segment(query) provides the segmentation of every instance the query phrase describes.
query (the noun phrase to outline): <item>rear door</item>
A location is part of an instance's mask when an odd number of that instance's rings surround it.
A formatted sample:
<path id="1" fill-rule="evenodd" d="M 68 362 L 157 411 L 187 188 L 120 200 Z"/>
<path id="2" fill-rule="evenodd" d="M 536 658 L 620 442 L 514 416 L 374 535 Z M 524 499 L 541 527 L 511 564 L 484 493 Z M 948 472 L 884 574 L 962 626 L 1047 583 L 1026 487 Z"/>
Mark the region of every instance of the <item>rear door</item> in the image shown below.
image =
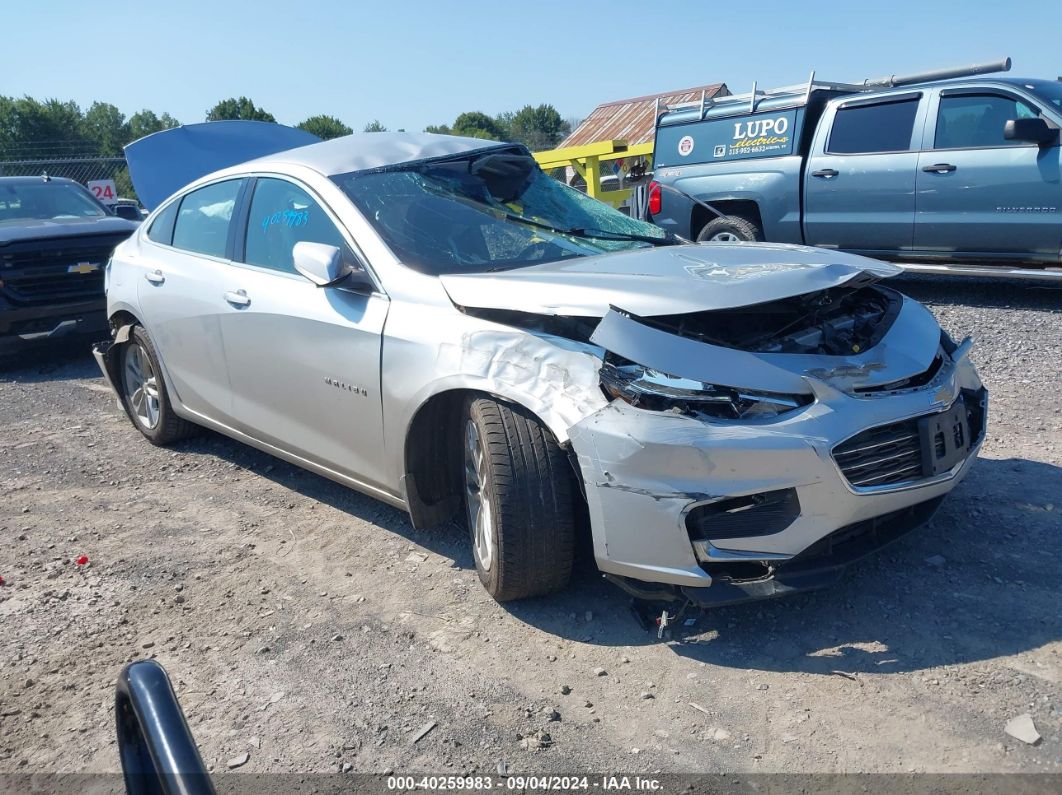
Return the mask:
<path id="1" fill-rule="evenodd" d="M 182 405 L 196 413 L 227 425 L 231 424 L 231 394 L 218 318 L 232 310 L 224 296 L 224 285 L 230 265 L 234 212 L 245 183 L 243 179 L 228 179 L 197 188 L 174 201 L 155 217 L 139 250 L 138 298 L 146 327 L 160 355 L 170 385 Z"/>
<path id="2" fill-rule="evenodd" d="M 873 253 L 892 254 L 909 250 L 913 241 L 916 175 L 918 159 L 917 144 L 921 137 L 921 121 L 924 117 L 921 91 L 851 99 L 827 108 L 809 154 L 805 177 L 804 235 L 807 244 Z"/>
<path id="3" fill-rule="evenodd" d="M 1062 244 L 1062 230 L 1058 210 L 1062 203 L 1059 143 L 1047 147 L 1002 137 L 1007 120 L 1038 117 L 1042 110 L 1031 101 L 1005 89 L 988 88 L 942 89 L 935 94 L 917 174 L 915 249 L 938 256 L 1015 258 L 1057 262 Z"/>
<path id="4" fill-rule="evenodd" d="M 236 259 L 228 289 L 232 303 L 220 319 L 238 427 L 249 435 L 372 486 L 382 481 L 383 444 L 380 369 L 382 333 L 389 300 L 381 293 L 363 294 L 340 287 L 318 287 L 294 270 L 292 250 L 296 243 L 306 241 L 338 246 L 348 258 L 359 257 L 335 216 L 308 186 L 283 177 L 259 176 L 249 188 L 248 210 L 238 226 Z"/>

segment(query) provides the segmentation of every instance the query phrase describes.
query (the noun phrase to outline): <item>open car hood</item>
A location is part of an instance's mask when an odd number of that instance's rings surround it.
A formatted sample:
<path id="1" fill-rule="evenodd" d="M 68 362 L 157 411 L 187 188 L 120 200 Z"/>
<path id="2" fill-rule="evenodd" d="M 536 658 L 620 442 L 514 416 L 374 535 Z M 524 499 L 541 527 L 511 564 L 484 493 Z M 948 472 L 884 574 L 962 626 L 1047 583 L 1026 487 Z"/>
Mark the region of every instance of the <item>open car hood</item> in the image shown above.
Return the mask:
<path id="1" fill-rule="evenodd" d="M 124 147 L 131 179 L 138 197 L 145 208 L 152 210 L 179 189 L 201 177 L 218 170 L 269 155 L 322 141 L 319 137 L 303 130 L 274 123 L 251 121 L 218 121 L 182 126 L 148 135 Z"/>
<path id="2" fill-rule="evenodd" d="M 604 317 L 611 306 L 645 317 L 749 306 L 838 286 L 860 277 L 868 281 L 901 273 L 900 267 L 867 258 L 838 252 L 793 245 L 744 243 L 729 245 L 714 243 L 640 249 L 492 273 L 442 275 L 440 279 L 451 300 L 459 306 L 565 316 Z"/>

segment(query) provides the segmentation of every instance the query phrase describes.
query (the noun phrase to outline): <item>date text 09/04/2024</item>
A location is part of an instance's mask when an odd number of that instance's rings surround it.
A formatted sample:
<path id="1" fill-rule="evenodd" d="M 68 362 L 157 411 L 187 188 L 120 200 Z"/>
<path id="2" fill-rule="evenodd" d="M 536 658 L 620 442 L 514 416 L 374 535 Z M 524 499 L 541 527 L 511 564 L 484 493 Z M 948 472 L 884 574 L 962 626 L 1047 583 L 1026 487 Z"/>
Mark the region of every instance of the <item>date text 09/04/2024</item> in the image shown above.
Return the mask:
<path id="1" fill-rule="evenodd" d="M 658 779 L 639 776 L 608 775 L 593 779 L 587 776 L 508 775 L 495 777 L 491 776 L 390 776 L 387 780 L 387 789 L 395 791 L 429 791 L 433 790 L 480 791 L 498 790 L 517 791 L 533 790 L 584 791 L 596 789 L 604 791 L 642 791 L 655 792 L 661 790 L 662 784 Z"/>

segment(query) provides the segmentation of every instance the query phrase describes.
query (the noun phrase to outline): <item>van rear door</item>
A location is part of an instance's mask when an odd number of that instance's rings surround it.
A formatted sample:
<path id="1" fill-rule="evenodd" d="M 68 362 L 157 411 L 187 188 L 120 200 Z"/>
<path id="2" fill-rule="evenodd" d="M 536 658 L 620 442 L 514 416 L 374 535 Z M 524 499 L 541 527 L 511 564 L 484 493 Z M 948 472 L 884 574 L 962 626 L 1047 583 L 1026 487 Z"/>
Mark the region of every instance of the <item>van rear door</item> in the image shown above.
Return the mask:
<path id="1" fill-rule="evenodd" d="M 922 92 L 905 92 L 844 100 L 828 106 L 809 153 L 805 176 L 804 236 L 807 244 L 872 253 L 891 254 L 910 250 L 913 240 L 916 176 L 924 113 Z"/>
<path id="2" fill-rule="evenodd" d="M 1060 147 L 1057 140 L 1050 145 L 1004 139 L 1004 130 L 1007 120 L 1038 117 L 1043 112 L 1032 100 L 1005 89 L 994 87 L 969 87 L 936 90 L 917 171 L 917 189 L 914 249 L 943 257 L 998 258 L 1058 262 L 1062 238 L 1062 182 L 1060 178 Z"/>

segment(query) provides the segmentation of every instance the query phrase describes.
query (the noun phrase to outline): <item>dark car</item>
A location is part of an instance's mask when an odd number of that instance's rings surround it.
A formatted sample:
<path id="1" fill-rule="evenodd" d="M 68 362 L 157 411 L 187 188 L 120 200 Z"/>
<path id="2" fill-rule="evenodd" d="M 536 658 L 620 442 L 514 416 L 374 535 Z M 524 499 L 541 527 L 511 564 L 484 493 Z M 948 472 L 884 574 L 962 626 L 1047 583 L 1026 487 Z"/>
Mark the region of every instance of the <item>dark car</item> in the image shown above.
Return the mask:
<path id="1" fill-rule="evenodd" d="M 81 185 L 71 179 L 40 177 L 0 177 L 0 359 L 20 351 L 30 344 L 70 334 L 95 333 L 106 328 L 103 271 L 114 247 L 130 235 L 138 223 L 119 217 L 99 202 Z"/>

